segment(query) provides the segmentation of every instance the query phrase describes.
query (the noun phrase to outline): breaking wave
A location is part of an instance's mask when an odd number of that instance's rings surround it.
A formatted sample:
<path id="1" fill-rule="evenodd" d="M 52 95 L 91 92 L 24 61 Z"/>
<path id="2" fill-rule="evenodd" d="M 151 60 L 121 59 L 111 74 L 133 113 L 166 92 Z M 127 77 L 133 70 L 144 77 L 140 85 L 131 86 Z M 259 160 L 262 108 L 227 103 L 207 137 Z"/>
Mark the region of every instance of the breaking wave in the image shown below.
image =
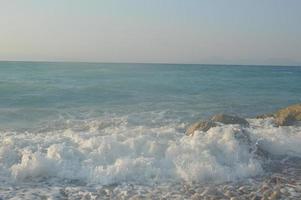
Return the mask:
<path id="1" fill-rule="evenodd" d="M 190 182 L 216 182 L 231 181 L 254 176 L 264 173 L 263 166 L 266 160 L 258 158 L 250 148 L 249 144 L 237 140 L 234 133 L 249 132 L 252 147 L 258 146 L 269 154 L 277 156 L 301 156 L 301 126 L 281 127 L 275 127 L 270 119 L 248 119 L 251 127 L 245 128 L 235 125 L 223 125 L 212 128 L 206 133 L 200 131 L 195 133 L 193 137 L 184 135 L 183 131 L 187 124 L 182 123 L 169 123 L 158 126 L 145 126 L 129 124 L 127 117 L 114 117 L 112 118 L 103 118 L 82 122 L 73 122 L 67 127 L 55 130 L 47 129 L 37 132 L 25 132 L 2 131 L 0 135 L 0 178 L 5 182 L 28 182 L 42 179 L 53 180 L 76 180 L 88 184 L 99 184 L 103 185 L 130 182 L 142 184 L 150 184 L 168 181 L 173 182 L 185 181 Z"/>

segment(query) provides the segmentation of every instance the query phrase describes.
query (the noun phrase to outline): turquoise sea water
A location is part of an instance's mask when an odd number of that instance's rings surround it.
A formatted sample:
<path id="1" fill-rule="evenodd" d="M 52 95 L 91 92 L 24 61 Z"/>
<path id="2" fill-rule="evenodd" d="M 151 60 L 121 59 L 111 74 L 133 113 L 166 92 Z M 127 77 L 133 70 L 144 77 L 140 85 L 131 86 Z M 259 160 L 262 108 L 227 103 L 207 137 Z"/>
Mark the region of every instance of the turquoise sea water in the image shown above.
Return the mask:
<path id="1" fill-rule="evenodd" d="M 287 127 L 277 127 L 271 118 L 255 120 L 254 116 L 275 110 L 301 101 L 301 67 L 251 66 L 139 64 L 48 63 L 44 62 L 0 62 L 0 199 L 94 199 L 121 199 L 120 195 L 126 199 L 137 194 L 151 193 L 156 200 L 160 198 L 157 188 L 165 188 L 170 198 L 175 195 L 180 199 L 185 199 L 180 189 L 187 184 L 219 184 L 247 180 L 255 176 L 264 176 L 274 171 L 269 162 L 282 162 L 283 158 L 301 158 L 301 124 Z M 229 113 L 245 117 L 251 126 L 229 125 L 219 124 L 206 132 L 198 131 L 191 137 L 184 134 L 186 127 L 197 120 L 206 118 L 217 113 Z M 269 159 L 256 155 L 257 148 L 266 153 Z"/>
<path id="2" fill-rule="evenodd" d="M 68 120 L 84 120 L 102 116 L 127 116 L 132 123 L 144 125 L 151 122 L 153 118 L 160 115 L 160 120 L 189 122 L 201 118 L 205 118 L 212 114 L 224 112 L 237 114 L 246 117 L 251 117 L 259 114 L 273 111 L 281 107 L 301 101 L 301 68 L 285 66 L 244 66 L 161 64 L 109 64 L 75 63 L 25 62 L 0 62 L 0 127 L 7 129 L 25 128 L 30 129 L 42 126 L 52 126 L 55 121 L 56 125 Z"/>

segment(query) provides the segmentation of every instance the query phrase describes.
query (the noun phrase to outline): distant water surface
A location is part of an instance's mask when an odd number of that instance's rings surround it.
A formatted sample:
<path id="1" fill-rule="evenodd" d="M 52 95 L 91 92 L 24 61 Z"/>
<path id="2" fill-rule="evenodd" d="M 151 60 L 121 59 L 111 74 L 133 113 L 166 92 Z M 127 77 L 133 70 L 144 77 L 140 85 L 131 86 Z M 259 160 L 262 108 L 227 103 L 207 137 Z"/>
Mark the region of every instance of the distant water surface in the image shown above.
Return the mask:
<path id="1" fill-rule="evenodd" d="M 209 65 L 159 64 L 109 64 L 75 63 L 20 62 L 0 62 L 0 128 L 31 128 L 56 121 L 75 119 L 85 119 L 107 115 L 128 115 L 133 122 L 143 124 L 150 121 L 148 112 L 163 114 L 165 119 L 176 120 L 187 122 L 200 118 L 205 118 L 212 114 L 226 112 L 249 117 L 259 114 L 272 111 L 281 107 L 301 101 L 301 67 L 277 66 L 251 66 Z"/>

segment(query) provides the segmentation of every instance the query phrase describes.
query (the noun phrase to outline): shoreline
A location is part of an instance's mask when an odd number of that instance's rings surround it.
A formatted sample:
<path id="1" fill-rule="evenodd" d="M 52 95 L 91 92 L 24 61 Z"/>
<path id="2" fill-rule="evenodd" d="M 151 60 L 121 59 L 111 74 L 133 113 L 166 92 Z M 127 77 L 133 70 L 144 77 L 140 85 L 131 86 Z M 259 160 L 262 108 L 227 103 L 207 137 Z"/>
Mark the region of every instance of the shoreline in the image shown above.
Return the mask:
<path id="1" fill-rule="evenodd" d="M 84 186 L 66 185 L 50 185 L 40 188 L 39 184 L 28 186 L 11 186 L 6 188 L 2 186 L 0 188 L 0 198 L 6 199 L 16 197 L 21 197 L 25 199 L 45 198 L 50 196 L 54 199 L 129 199 L 133 200 L 146 199 L 179 199 L 206 200 L 223 199 L 238 200 L 242 199 L 263 200 L 274 200 L 281 199 L 296 200 L 301 198 L 301 159 L 296 160 L 286 160 L 270 164 L 279 166 L 271 172 L 265 174 L 236 181 L 220 183 L 216 184 L 212 183 L 189 183 L 185 182 L 179 183 L 171 183 L 159 184 L 151 186 L 130 183 L 126 184 L 117 184 L 100 186 L 98 185 Z"/>

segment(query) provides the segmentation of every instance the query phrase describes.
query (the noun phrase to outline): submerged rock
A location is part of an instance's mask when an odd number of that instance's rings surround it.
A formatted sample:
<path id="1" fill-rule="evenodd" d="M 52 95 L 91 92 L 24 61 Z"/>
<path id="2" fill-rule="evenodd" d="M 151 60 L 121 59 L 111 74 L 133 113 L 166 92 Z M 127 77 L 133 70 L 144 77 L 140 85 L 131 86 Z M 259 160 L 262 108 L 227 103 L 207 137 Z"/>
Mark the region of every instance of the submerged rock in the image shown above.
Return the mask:
<path id="1" fill-rule="evenodd" d="M 218 126 L 218 123 L 227 124 L 238 124 L 243 126 L 247 126 L 250 124 L 245 119 L 235 116 L 228 115 L 222 114 L 217 114 L 219 115 L 214 115 L 210 120 L 204 121 L 200 121 L 193 124 L 187 127 L 185 134 L 188 135 L 193 135 L 193 133 L 197 130 L 203 131 L 205 132 L 209 130 L 210 128 Z"/>

